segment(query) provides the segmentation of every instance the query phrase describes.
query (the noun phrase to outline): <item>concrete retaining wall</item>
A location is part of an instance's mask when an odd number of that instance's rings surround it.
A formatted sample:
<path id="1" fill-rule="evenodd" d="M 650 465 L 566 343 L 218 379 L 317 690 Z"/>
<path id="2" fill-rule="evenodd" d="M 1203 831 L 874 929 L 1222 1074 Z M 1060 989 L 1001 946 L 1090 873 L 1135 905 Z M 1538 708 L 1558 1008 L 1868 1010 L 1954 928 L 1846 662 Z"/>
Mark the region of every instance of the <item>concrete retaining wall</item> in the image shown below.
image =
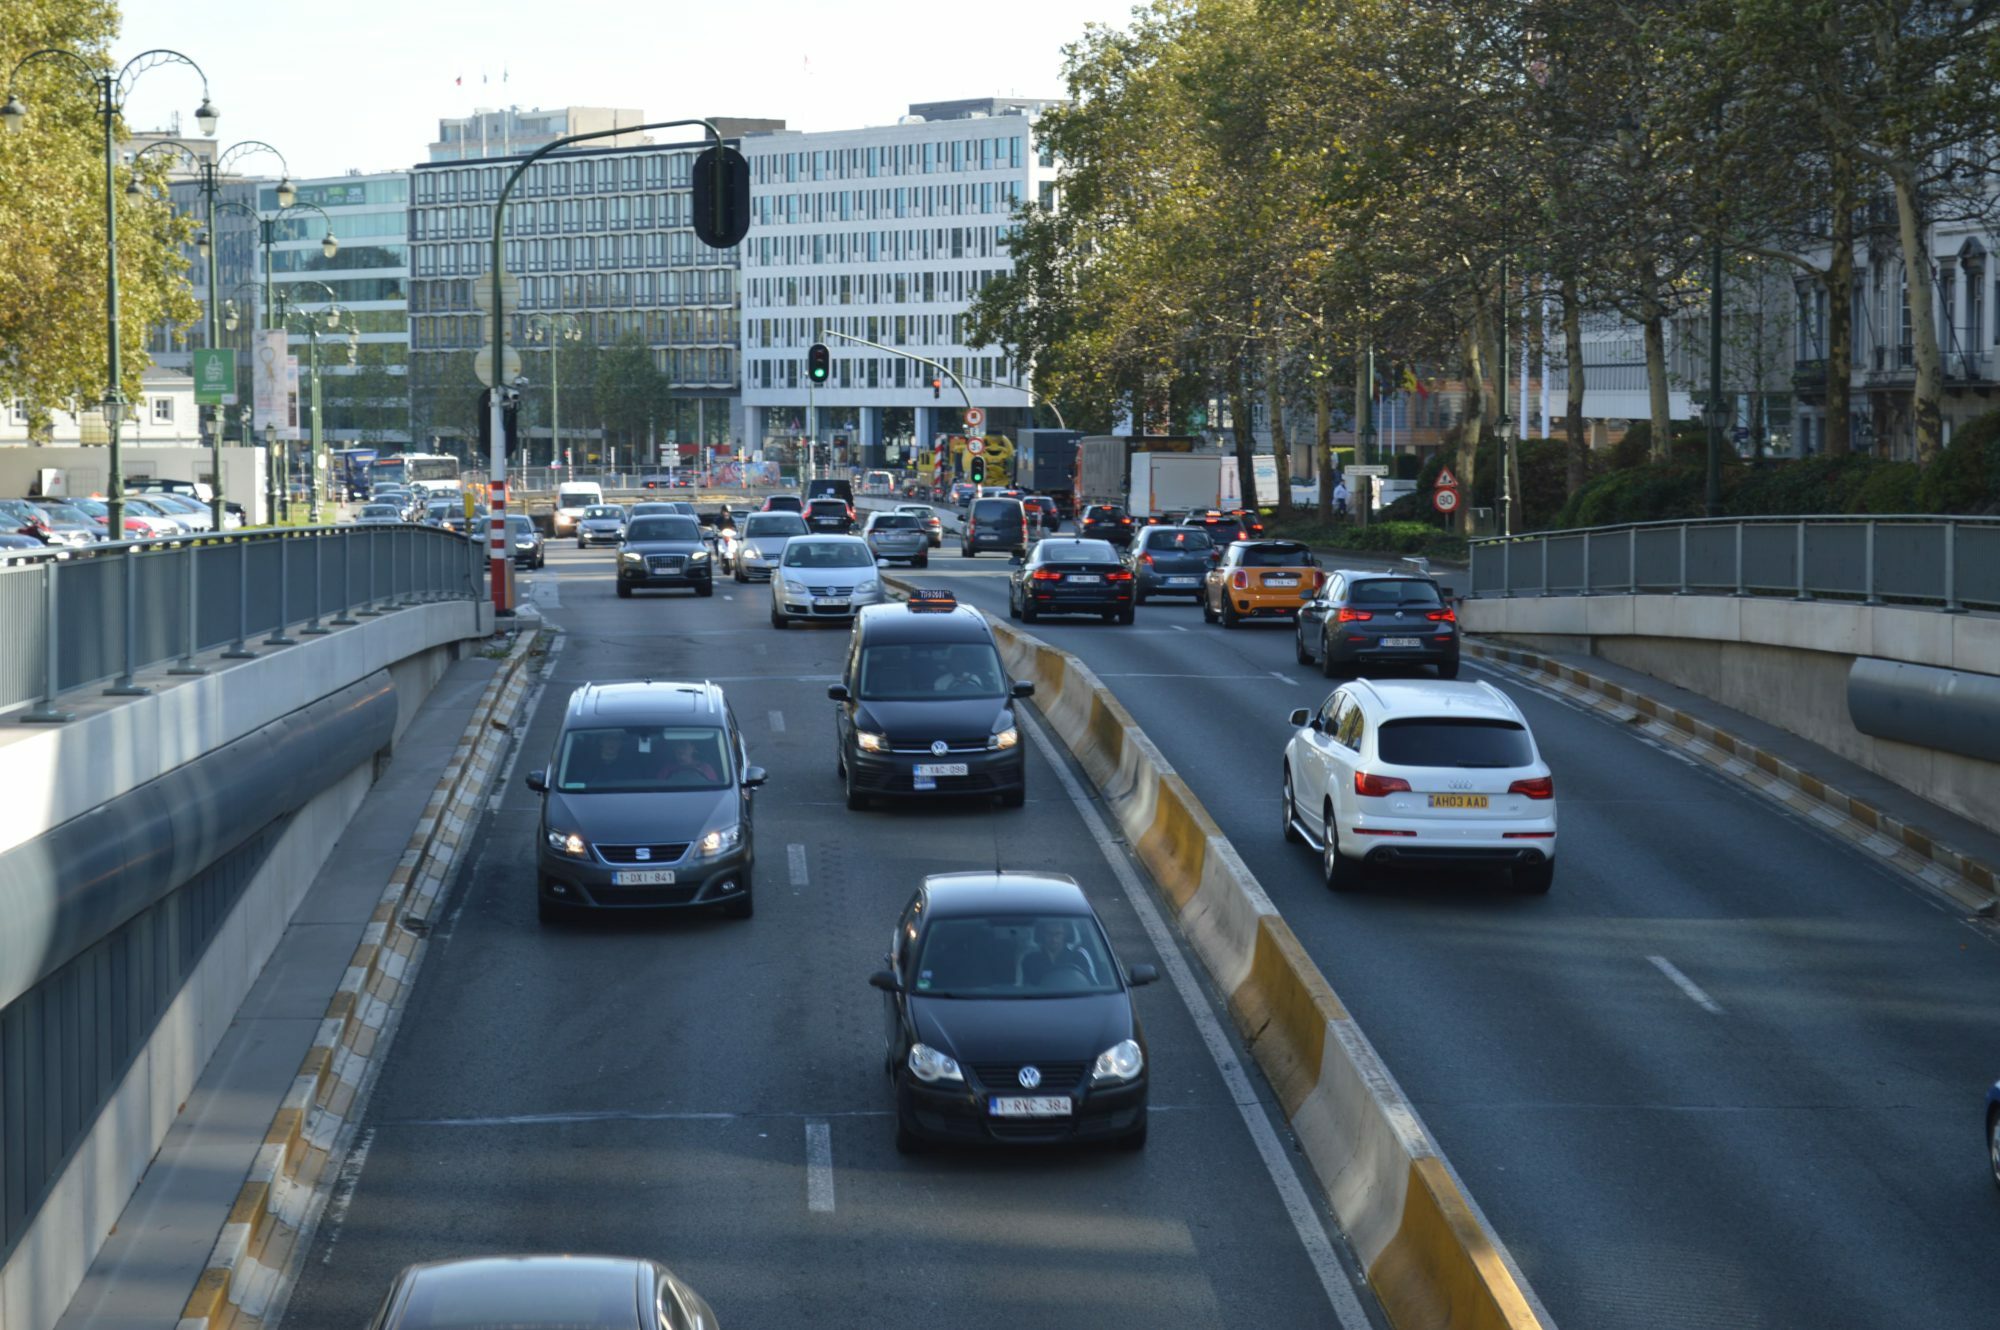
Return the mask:
<path id="1" fill-rule="evenodd" d="M 1884 605 L 1711 596 L 1642 595 L 1636 596 L 1481 598 L 1464 601 L 1460 614 L 1467 632 L 1502 637 L 1547 650 L 1583 650 L 1690 690 L 1810 740 L 1936 804 L 1988 825 L 2000 825 L 2000 764 L 1862 734 L 1848 710 L 1848 675 L 1856 658 L 1884 659 L 2000 677 L 2000 619 Z"/>

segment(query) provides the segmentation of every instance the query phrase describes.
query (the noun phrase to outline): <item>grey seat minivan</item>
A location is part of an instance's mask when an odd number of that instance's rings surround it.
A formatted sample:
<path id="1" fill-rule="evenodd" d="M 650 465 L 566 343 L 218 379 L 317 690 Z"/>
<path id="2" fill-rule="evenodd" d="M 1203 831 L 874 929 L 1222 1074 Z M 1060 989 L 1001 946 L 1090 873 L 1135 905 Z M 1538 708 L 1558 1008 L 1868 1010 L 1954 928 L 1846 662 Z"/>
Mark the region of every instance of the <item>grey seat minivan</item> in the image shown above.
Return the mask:
<path id="1" fill-rule="evenodd" d="M 1024 550 L 1027 542 L 1027 522 L 1025 508 L 1019 499 L 982 497 L 973 499 L 969 507 L 961 540 L 961 555 L 971 558 L 984 549 L 1011 552 Z"/>

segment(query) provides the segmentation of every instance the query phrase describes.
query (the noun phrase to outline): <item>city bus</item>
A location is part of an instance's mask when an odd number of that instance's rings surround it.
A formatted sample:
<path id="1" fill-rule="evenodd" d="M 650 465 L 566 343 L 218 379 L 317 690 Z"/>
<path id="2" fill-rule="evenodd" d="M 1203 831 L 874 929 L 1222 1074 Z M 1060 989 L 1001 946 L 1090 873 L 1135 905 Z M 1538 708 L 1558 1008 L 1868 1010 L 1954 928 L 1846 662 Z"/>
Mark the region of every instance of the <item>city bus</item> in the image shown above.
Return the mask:
<path id="1" fill-rule="evenodd" d="M 373 464 L 378 456 L 378 449 L 370 447 L 332 449 L 330 461 L 330 484 L 334 493 L 341 498 L 357 500 L 366 498 L 370 492 Z"/>
<path id="2" fill-rule="evenodd" d="M 377 457 L 369 467 L 371 490 L 390 484 L 403 484 L 413 491 L 422 491 L 435 497 L 455 497 L 461 490 L 460 462 L 457 458 L 445 455 L 410 453 L 400 453 L 387 457 Z"/>

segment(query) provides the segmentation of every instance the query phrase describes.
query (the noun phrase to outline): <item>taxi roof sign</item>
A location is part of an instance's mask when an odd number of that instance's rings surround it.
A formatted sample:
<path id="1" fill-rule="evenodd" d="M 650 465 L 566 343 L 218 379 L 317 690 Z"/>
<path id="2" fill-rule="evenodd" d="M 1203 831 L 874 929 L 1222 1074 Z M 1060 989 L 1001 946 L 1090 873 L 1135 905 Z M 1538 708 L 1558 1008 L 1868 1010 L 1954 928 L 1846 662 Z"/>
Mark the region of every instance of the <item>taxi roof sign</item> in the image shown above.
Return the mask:
<path id="1" fill-rule="evenodd" d="M 909 594 L 907 600 L 908 608 L 914 612 L 948 612 L 956 609 L 958 603 L 954 593 L 947 589 L 914 589 Z"/>

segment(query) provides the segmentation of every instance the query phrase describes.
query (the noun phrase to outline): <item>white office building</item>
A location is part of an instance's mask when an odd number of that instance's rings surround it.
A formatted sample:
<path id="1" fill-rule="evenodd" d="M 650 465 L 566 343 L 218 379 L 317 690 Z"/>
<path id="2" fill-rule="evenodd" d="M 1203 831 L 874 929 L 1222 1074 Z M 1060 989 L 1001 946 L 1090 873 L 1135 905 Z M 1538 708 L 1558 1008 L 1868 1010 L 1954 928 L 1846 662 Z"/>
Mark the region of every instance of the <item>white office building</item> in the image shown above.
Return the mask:
<path id="1" fill-rule="evenodd" d="M 753 226 L 743 248 L 743 397 L 748 442 L 784 451 L 809 432 L 809 407 L 819 439 L 837 444 L 839 460 L 871 465 L 890 460 L 890 448 L 962 431 L 963 401 L 948 375 L 934 394 L 932 369 L 900 355 L 841 341 L 841 332 L 946 364 L 987 418 L 986 431 L 1009 434 L 1032 423 L 1026 373 L 998 348 L 966 345 L 966 313 L 981 288 L 1012 265 L 1004 246 L 1017 202 L 1053 202 L 1057 168 L 1037 151 L 1032 120 L 1050 101 L 988 98 L 917 105 L 894 125 L 828 132 L 747 135 L 741 144 L 751 170 Z M 815 340 L 831 348 L 831 377 L 809 395 L 805 357 Z"/>

